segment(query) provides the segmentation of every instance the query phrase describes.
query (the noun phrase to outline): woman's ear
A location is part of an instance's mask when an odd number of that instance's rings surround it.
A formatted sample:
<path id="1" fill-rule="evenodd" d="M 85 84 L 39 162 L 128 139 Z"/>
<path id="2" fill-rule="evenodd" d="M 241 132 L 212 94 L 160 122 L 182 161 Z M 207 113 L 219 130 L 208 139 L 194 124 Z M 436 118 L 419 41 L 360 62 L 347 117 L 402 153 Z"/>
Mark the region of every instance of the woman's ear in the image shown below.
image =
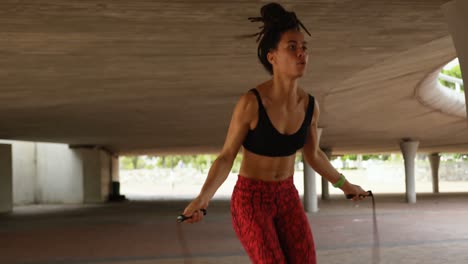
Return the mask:
<path id="1" fill-rule="evenodd" d="M 269 51 L 267 55 L 267 59 L 270 64 L 273 65 L 276 59 L 274 51 Z"/>

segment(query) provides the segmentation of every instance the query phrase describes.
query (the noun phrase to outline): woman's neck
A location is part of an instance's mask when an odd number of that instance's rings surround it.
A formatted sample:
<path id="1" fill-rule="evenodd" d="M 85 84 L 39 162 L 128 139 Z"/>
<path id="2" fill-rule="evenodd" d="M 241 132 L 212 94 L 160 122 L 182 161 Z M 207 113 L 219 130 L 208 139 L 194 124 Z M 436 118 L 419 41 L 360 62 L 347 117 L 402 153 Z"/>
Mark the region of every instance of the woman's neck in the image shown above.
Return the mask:
<path id="1" fill-rule="evenodd" d="M 298 92 L 297 94 L 298 84 L 297 79 L 286 78 L 278 76 L 273 75 L 271 82 L 271 89 L 269 94 L 271 99 L 277 102 L 282 102 L 295 104 L 297 102 Z"/>

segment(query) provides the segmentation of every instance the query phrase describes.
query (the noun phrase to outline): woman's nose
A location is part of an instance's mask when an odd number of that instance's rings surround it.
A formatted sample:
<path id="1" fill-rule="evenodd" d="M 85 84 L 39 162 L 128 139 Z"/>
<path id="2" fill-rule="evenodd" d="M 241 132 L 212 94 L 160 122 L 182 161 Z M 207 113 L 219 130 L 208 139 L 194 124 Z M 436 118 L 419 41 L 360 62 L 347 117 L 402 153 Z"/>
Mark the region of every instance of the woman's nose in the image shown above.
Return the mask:
<path id="1" fill-rule="evenodd" d="M 306 53 L 307 52 L 303 49 L 299 49 L 298 53 L 297 54 L 298 57 L 300 58 L 305 57 Z"/>

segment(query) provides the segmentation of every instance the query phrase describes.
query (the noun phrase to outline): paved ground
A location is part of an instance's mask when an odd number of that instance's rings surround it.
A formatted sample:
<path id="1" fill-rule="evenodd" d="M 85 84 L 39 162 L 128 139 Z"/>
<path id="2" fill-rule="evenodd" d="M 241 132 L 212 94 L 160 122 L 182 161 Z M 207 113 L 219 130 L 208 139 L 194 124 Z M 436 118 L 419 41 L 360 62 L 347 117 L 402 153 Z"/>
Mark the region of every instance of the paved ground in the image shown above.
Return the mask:
<path id="1" fill-rule="evenodd" d="M 50 205 L 17 207 L 12 214 L 0 215 L 0 263 L 5 264 L 16 263 L 39 264 L 47 263 L 58 264 L 77 264 L 88 263 L 111 264 L 187 263 L 250 263 L 231 227 L 227 201 L 213 202 L 209 209 L 209 215 L 204 222 L 197 225 L 177 225 L 174 220 L 186 203 L 179 201 L 147 202 L 77 206 L 58 206 Z M 468 263 L 468 194 L 451 194 L 449 195 L 427 196 L 418 195 L 418 204 L 412 205 L 404 204 L 404 197 L 400 195 L 390 196 L 377 196 L 377 206 L 380 246 L 381 263 Z M 372 230 L 372 213 L 370 201 L 364 201 L 357 204 L 347 201 L 340 197 L 333 197 L 332 201 L 320 202 L 320 212 L 309 216 L 316 243 L 319 263 L 336 264 L 370 263 L 373 243 Z M 183 244 L 180 239 L 181 234 L 186 242 L 190 257 L 182 253 Z"/>

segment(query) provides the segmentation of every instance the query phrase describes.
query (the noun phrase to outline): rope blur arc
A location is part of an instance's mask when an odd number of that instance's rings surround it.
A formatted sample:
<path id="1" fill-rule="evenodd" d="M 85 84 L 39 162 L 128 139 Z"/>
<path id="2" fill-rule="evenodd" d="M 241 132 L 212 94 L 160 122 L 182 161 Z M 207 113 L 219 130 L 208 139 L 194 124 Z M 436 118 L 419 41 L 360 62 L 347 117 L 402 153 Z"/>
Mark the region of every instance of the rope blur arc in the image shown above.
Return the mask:
<path id="1" fill-rule="evenodd" d="M 372 264 L 380 264 L 380 239 L 378 229 L 375 198 L 372 192 L 369 189 L 367 196 L 371 197 L 372 201 L 373 221 L 373 234 L 372 257 Z M 177 228 L 178 237 L 181 249 L 185 264 L 192 264 L 192 256 L 186 241 L 181 223 L 186 220 L 192 218 L 180 214 L 177 218 L 177 225 L 176 230 Z M 346 199 L 351 199 L 355 197 L 355 195 L 346 195 Z M 206 209 L 201 209 L 201 210 L 205 216 L 207 213 Z"/>
<path id="2" fill-rule="evenodd" d="M 380 261 L 380 239 L 378 230 L 377 219 L 376 210 L 375 199 L 373 194 L 370 190 L 368 195 L 372 198 L 373 218 L 373 239 L 372 258 L 372 263 L 374 264 L 378 264 Z"/>
<path id="3" fill-rule="evenodd" d="M 188 217 L 182 214 L 177 217 L 177 221 L 176 225 L 177 225 L 176 229 L 177 229 L 178 238 L 182 253 L 184 260 L 184 264 L 191 264 L 192 262 L 192 256 L 190 251 L 188 247 L 187 241 L 185 238 L 182 223 L 184 221 L 192 218 L 192 216 Z M 204 216 L 207 214 L 207 210 L 205 209 L 200 209 L 201 213 L 202 211 Z"/>
<path id="4" fill-rule="evenodd" d="M 376 264 L 380 263 L 380 241 L 377 222 L 376 208 L 374 195 L 373 194 L 371 190 L 367 191 L 367 195 L 359 195 L 362 197 L 368 196 L 371 197 L 372 201 L 373 217 L 373 236 L 372 255 L 372 264 Z M 347 199 L 351 199 L 355 197 L 355 195 L 351 194 L 347 195 L 346 196 Z"/>
<path id="5" fill-rule="evenodd" d="M 188 248 L 187 242 L 185 239 L 182 223 L 181 225 L 179 221 L 175 224 L 177 225 L 176 229 L 177 229 L 179 243 L 181 248 L 182 254 L 184 260 L 184 264 L 191 264 L 192 262 L 192 257 L 190 252 Z"/>

